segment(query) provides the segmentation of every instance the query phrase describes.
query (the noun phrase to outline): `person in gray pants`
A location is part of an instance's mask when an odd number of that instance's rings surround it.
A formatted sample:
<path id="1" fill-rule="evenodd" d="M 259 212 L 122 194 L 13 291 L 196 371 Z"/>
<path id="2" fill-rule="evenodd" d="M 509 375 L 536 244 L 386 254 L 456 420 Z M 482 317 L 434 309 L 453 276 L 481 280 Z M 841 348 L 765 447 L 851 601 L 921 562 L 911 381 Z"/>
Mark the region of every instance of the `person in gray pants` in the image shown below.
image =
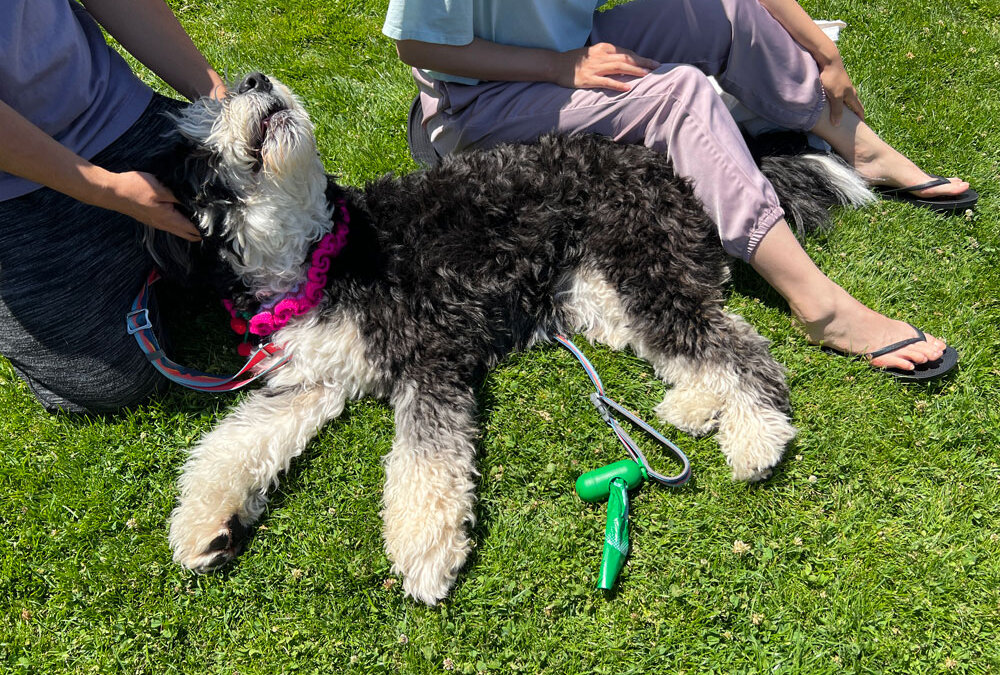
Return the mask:
<path id="1" fill-rule="evenodd" d="M 225 94 L 223 82 L 194 45 L 163 0 L 84 0 L 82 6 L 71 0 L 7 0 L 0 5 L 0 152 L 0 350 L 47 410 L 106 413 L 139 402 L 154 390 L 161 380 L 124 329 L 124 316 L 153 262 L 142 240 L 149 226 L 160 236 L 196 242 L 199 232 L 174 206 L 175 197 L 148 172 L 147 161 L 157 152 L 172 124 L 164 113 L 179 110 L 183 103 L 154 94 L 105 41 L 99 26 L 187 98 Z"/>

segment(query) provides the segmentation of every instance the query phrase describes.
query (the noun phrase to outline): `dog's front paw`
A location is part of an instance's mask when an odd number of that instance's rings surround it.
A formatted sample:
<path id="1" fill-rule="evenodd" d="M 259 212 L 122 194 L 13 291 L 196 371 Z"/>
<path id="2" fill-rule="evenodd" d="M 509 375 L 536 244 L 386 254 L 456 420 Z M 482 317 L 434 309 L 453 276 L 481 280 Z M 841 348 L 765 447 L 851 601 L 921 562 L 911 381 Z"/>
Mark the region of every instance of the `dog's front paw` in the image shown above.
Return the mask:
<path id="1" fill-rule="evenodd" d="M 402 576 L 404 592 L 417 600 L 430 605 L 436 604 L 448 594 L 468 556 L 471 545 L 466 529 L 475 520 L 472 510 L 473 497 L 470 490 L 453 490 L 443 487 L 436 489 L 421 482 L 400 493 L 389 488 L 383 514 L 385 526 L 384 533 L 386 551 L 393 563 L 393 572 Z"/>
<path id="2" fill-rule="evenodd" d="M 428 605 L 434 605 L 445 598 L 455 583 L 459 571 L 466 561 L 470 549 L 467 539 L 461 543 L 450 543 L 442 542 L 426 550 L 409 552 L 401 555 L 397 554 L 392 572 L 402 575 L 404 592 L 415 599 Z"/>
<path id="3" fill-rule="evenodd" d="M 684 387 L 675 387 L 666 392 L 662 402 L 653 409 L 659 420 L 695 437 L 706 435 L 715 429 L 718 424 L 718 414 L 723 405 L 721 397 L 707 390 Z"/>
<path id="4" fill-rule="evenodd" d="M 403 577 L 403 588 L 406 594 L 428 605 L 436 604 L 448 594 L 468 556 L 471 547 L 465 526 L 473 520 L 469 499 L 461 496 L 443 497 L 435 494 L 422 508 L 413 503 L 407 511 L 392 513 L 388 507 L 384 513 L 386 551 L 393 563 L 393 572 Z"/>
<path id="5" fill-rule="evenodd" d="M 210 516 L 202 513 L 195 507 L 180 505 L 174 511 L 171 518 L 169 539 L 174 561 L 186 568 L 201 573 L 215 570 L 232 560 L 242 549 L 251 530 L 234 514 L 227 517 Z"/>

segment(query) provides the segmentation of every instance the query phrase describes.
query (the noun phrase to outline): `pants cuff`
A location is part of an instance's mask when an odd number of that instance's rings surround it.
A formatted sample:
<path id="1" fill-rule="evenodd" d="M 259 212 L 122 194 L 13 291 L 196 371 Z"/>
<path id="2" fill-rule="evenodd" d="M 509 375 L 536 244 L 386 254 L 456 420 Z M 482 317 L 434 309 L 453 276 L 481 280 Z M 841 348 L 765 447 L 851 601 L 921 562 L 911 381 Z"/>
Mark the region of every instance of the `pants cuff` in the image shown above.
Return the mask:
<path id="1" fill-rule="evenodd" d="M 779 207 L 771 207 L 764 212 L 757 222 L 749 237 L 743 257 L 744 262 L 749 262 L 758 245 L 764 237 L 776 223 L 784 217 L 784 211 Z"/>

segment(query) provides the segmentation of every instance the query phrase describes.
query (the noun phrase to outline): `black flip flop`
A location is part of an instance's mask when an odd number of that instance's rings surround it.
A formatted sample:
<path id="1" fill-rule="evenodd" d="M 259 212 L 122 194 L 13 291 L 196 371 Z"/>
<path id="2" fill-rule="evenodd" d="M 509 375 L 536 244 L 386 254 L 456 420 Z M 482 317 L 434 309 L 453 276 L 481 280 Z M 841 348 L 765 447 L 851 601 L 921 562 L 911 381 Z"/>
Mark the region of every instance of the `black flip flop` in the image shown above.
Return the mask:
<path id="1" fill-rule="evenodd" d="M 900 380 L 907 381 L 926 381 L 936 379 L 950 372 L 956 365 L 958 361 L 958 352 L 949 345 L 937 360 L 915 365 L 914 370 L 906 370 L 895 368 L 883 368 L 877 369 Z M 912 344 L 926 340 L 925 334 L 913 324 L 908 324 L 913 328 L 917 336 L 888 345 L 875 351 L 859 355 L 850 354 L 827 346 L 822 347 L 823 351 L 834 354 L 867 361 L 890 353 Z"/>
<path id="2" fill-rule="evenodd" d="M 432 144 L 425 126 L 423 124 L 423 113 L 419 95 L 413 100 L 409 113 L 407 131 L 407 140 L 410 153 L 415 162 L 426 168 L 433 168 L 441 162 L 441 156 Z"/>
<path id="3" fill-rule="evenodd" d="M 948 179 L 931 174 L 933 180 L 918 185 L 895 188 L 890 188 L 882 186 L 874 186 L 874 190 L 884 198 L 911 204 L 942 213 L 952 213 L 974 208 L 978 200 L 978 193 L 970 189 L 956 195 L 951 195 L 936 197 L 919 197 L 911 193 L 913 192 L 950 183 Z"/>

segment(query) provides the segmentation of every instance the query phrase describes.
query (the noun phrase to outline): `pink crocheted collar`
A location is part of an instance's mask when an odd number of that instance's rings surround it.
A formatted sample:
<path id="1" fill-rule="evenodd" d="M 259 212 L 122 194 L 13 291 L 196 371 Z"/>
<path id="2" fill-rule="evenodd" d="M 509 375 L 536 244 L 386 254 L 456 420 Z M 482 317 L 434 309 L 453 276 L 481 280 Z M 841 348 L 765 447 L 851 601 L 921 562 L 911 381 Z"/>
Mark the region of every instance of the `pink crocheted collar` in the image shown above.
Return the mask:
<path id="1" fill-rule="evenodd" d="M 316 308 L 322 300 L 332 259 L 346 246 L 350 216 L 344 200 L 337 200 L 335 223 L 332 231 L 323 236 L 313 249 L 306 279 L 290 291 L 262 304 L 256 314 L 237 312 L 232 301 L 223 299 L 223 304 L 232 317 L 230 325 L 235 332 L 244 336 L 245 340 L 238 350 L 242 354 L 250 351 L 249 334 L 265 337 L 282 328 L 293 318 L 304 315 Z"/>

